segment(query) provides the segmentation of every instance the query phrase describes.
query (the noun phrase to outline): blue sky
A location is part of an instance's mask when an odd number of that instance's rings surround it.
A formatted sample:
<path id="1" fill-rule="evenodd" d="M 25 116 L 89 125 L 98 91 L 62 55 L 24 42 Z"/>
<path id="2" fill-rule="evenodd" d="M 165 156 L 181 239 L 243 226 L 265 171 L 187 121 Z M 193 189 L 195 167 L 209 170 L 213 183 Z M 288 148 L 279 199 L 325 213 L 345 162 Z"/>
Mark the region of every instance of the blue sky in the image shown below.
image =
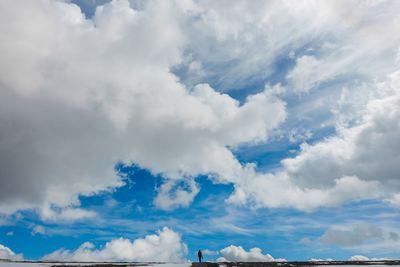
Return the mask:
<path id="1" fill-rule="evenodd" d="M 370 258 L 397 258 L 399 253 L 400 237 L 399 117 L 400 113 L 400 44 L 397 2 L 301 1 L 278 2 L 274 1 L 146 1 L 108 0 L 42 1 L 27 1 L 0 3 L 0 32 L 3 37 L 0 47 L 0 103 L 0 258 L 65 260 L 170 261 L 196 260 L 197 249 L 204 250 L 205 260 L 256 261 L 271 260 L 348 259 L 357 254 Z"/>

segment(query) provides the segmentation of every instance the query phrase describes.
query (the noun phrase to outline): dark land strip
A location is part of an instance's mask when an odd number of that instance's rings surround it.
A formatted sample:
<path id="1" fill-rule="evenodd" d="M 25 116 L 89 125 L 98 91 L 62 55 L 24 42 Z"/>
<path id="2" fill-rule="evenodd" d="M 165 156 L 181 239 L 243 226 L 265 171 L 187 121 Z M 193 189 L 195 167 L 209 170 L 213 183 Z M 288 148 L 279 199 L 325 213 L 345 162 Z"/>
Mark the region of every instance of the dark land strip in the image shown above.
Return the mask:
<path id="1" fill-rule="evenodd" d="M 196 263 L 192 263 L 192 267 L 293 267 L 312 266 L 347 265 L 400 265 L 400 260 L 381 260 L 379 261 L 297 261 L 277 262 L 279 261 L 273 262 L 217 262 L 219 263 L 212 262 Z"/>
<path id="2" fill-rule="evenodd" d="M 298 267 L 340 265 L 395 265 L 400 266 L 400 260 L 372 260 L 370 261 L 287 261 L 265 262 L 201 262 L 203 263 L 193 262 L 190 267 Z M 163 262 L 76 262 L 54 261 L 22 261 L 4 260 L 0 259 L 0 262 L 21 263 L 42 263 L 52 267 L 81 267 L 85 266 L 96 267 L 142 267 L 158 264 L 166 264 Z"/>

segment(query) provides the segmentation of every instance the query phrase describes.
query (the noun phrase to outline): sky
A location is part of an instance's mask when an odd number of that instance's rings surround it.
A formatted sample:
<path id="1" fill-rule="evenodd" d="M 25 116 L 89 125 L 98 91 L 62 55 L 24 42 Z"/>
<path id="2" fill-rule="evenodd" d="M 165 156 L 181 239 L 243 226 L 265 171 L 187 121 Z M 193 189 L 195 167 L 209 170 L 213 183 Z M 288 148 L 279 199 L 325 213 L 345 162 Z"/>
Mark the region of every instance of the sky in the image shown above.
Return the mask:
<path id="1" fill-rule="evenodd" d="M 253 261 L 331 259 L 367 259 L 398 258 L 400 254 L 400 85 L 400 2 L 379 0 L 351 1 L 298 1 L 92 0 L 4 0 L 0 5 L 0 258 L 18 259 L 82 261 L 155 261 L 178 262 L 196 260 L 197 250 L 202 249 L 206 261 Z"/>

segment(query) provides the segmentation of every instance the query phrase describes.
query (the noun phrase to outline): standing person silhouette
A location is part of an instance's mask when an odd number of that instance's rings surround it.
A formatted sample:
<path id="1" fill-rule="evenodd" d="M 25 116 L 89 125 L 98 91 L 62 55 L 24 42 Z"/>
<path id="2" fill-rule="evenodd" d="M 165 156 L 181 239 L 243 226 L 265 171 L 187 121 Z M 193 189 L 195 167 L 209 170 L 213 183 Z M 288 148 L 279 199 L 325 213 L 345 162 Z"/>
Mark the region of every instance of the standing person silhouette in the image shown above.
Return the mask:
<path id="1" fill-rule="evenodd" d="M 200 264 L 202 262 L 203 256 L 201 250 L 198 250 L 198 251 L 197 255 L 198 253 L 198 257 Z"/>

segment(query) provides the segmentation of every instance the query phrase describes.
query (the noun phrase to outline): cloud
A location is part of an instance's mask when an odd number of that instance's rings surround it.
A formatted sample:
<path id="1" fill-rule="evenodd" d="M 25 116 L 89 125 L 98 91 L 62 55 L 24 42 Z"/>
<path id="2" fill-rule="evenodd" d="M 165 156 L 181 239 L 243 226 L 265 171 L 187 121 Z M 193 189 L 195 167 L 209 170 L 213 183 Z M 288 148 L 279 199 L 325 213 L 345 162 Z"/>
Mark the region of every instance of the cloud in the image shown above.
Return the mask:
<path id="1" fill-rule="evenodd" d="M 250 167 L 245 175 L 246 179 L 235 184 L 235 193 L 231 196 L 230 201 L 239 204 L 250 203 L 256 206 L 269 207 L 294 207 L 301 210 L 310 211 L 321 206 L 333 206 L 354 199 L 379 199 L 392 203 L 396 202 L 397 192 L 400 187 L 398 178 L 400 157 L 398 153 L 400 141 L 400 128 L 397 121 L 400 116 L 400 97 L 399 90 L 400 72 L 390 74 L 388 81 L 379 87 L 381 96 L 370 100 L 363 111 L 363 116 L 357 124 L 348 127 L 344 126 L 337 127 L 337 135 L 325 139 L 314 144 L 302 144 L 300 152 L 295 157 L 282 160 L 282 170 L 275 173 L 260 174 L 256 172 Z"/>
<path id="2" fill-rule="evenodd" d="M 240 88 L 251 82 L 257 75 L 267 77 L 273 68 L 273 64 L 289 54 L 292 64 L 285 76 L 287 84 L 284 95 L 310 93 L 324 83 L 327 87 L 304 100 L 295 108 L 288 107 L 289 121 L 302 125 L 319 114 L 329 113 L 328 124 L 337 124 L 336 134 L 311 144 L 302 144 L 300 153 L 295 157 L 282 161 L 282 172 L 270 173 L 254 172 L 255 166 L 248 165 L 239 176 L 243 178 L 234 181 L 235 191 L 228 202 L 239 204 L 245 203 L 258 207 L 292 207 L 302 210 L 311 211 L 321 206 L 333 206 L 356 199 L 377 198 L 397 206 L 398 198 L 395 193 L 398 179 L 396 144 L 398 143 L 396 121 L 398 103 L 389 103 L 390 107 L 385 108 L 386 102 L 398 100 L 398 87 L 389 85 L 391 81 L 386 79 L 387 74 L 397 70 L 399 66 L 393 60 L 398 50 L 399 38 L 391 38 L 399 29 L 399 25 L 393 22 L 399 4 L 392 5 L 388 2 L 314 2 L 305 4 L 301 1 L 277 6 L 277 2 L 251 2 L 238 1 L 233 5 L 201 4 L 193 11 L 202 14 L 194 23 L 193 37 L 197 42 L 190 54 L 208 75 L 216 83 L 228 87 L 233 84 Z M 337 115 L 334 107 L 344 101 L 338 97 L 345 97 L 350 110 Z M 380 118 L 380 106 L 387 112 L 394 110 L 396 114 L 388 118 Z M 389 88 L 390 93 L 382 95 L 382 86 Z M 378 84 L 372 83 L 374 79 L 385 82 Z M 345 10 L 356 10 L 351 15 Z M 346 96 L 341 95 L 341 91 L 348 91 Z M 297 25 L 308 25 L 299 29 Z M 262 73 L 253 69 L 263 69 Z M 375 157 L 383 153 L 385 157 Z M 343 120 L 350 124 L 342 125 Z M 281 14 L 292 14 L 289 17 Z M 357 190 L 349 190 L 350 186 Z"/>
<path id="3" fill-rule="evenodd" d="M 370 258 L 366 256 L 362 255 L 354 255 L 352 256 L 347 260 L 352 261 L 379 261 L 388 260 L 392 260 L 394 259 L 386 258 Z"/>
<path id="4" fill-rule="evenodd" d="M 296 184 L 291 177 L 284 173 L 279 173 L 278 175 L 268 174 L 258 174 L 253 171 L 251 166 L 246 180 L 236 184 L 234 193 L 229 197 L 228 202 L 239 205 L 249 204 L 255 207 L 261 207 L 278 208 L 282 207 L 295 208 L 299 210 L 310 212 L 321 206 L 335 206 L 349 200 L 360 199 L 364 199 L 376 197 L 374 193 L 378 184 L 375 182 L 365 182 L 354 176 L 347 176 L 336 179 L 333 186 L 326 189 L 312 188 L 304 188 Z M 355 187 L 357 190 L 350 190 Z"/>
<path id="5" fill-rule="evenodd" d="M 142 262 L 146 261 L 157 262 L 180 262 L 185 261 L 185 257 L 187 253 L 187 246 L 183 243 L 179 234 L 168 228 L 164 227 L 163 229 L 157 232 L 157 234 L 148 235 L 143 238 L 136 239 L 132 241 L 128 239 L 122 238 L 112 240 L 106 243 L 102 249 L 96 249 L 92 243 L 88 242 L 83 243 L 79 248 L 73 251 L 62 249 L 57 250 L 50 254 L 43 257 L 44 260 L 86 261 L 137 261 Z"/>
<path id="6" fill-rule="evenodd" d="M 22 254 L 15 254 L 12 250 L 5 246 L 1 244 L 0 245 L 0 259 L 20 260 L 24 259 Z"/>
<path id="7" fill-rule="evenodd" d="M 5 234 L 8 236 L 13 236 L 14 234 L 14 232 L 12 231 L 10 231 Z"/>
<path id="8" fill-rule="evenodd" d="M 235 262 L 241 261 L 244 262 L 253 262 L 274 261 L 282 261 L 285 259 L 275 259 L 269 254 L 263 254 L 261 249 L 259 248 L 252 248 L 248 251 L 242 248 L 244 247 L 231 245 L 230 246 L 223 248 L 225 249 L 220 250 L 222 257 L 218 258 L 217 261 L 220 262 L 226 261 Z"/>
<path id="9" fill-rule="evenodd" d="M 326 259 L 311 258 L 311 259 L 308 260 L 311 261 L 332 261 L 334 260 L 330 258 Z"/>
<path id="10" fill-rule="evenodd" d="M 373 255 L 378 253 L 384 255 L 389 251 L 397 253 L 399 251 L 400 237 L 399 229 L 396 226 L 395 222 L 385 222 L 381 220 L 379 224 L 367 223 L 363 221 L 353 222 L 346 224 L 342 224 L 332 225 L 326 229 L 322 235 L 314 239 L 308 238 L 302 238 L 299 242 L 307 246 L 322 246 L 330 248 L 340 248 L 355 254 L 364 253 Z M 373 260 L 382 260 L 382 258 L 373 258 Z"/>
<path id="11" fill-rule="evenodd" d="M 68 222 L 78 220 L 95 218 L 98 214 L 95 212 L 79 208 L 61 208 L 55 209 L 47 206 L 43 206 L 40 211 L 40 215 L 43 220 L 54 221 L 61 221 Z"/>
<path id="12" fill-rule="evenodd" d="M 289 133 L 288 138 L 291 143 L 303 142 L 306 140 L 311 138 L 312 137 L 312 133 L 310 130 L 302 129 L 292 129 Z"/>
<path id="13" fill-rule="evenodd" d="M 97 214 L 80 208 L 79 196 L 89 196 L 122 187 L 125 181 L 114 172 L 115 163 L 135 164 L 165 178 L 154 201 L 157 208 L 166 209 L 189 206 L 200 189 L 193 179 L 199 175 L 207 175 L 216 183 L 232 183 L 236 189 L 228 202 L 238 204 L 250 204 L 257 207 L 292 207 L 307 211 L 323 206 L 331 206 L 355 199 L 378 198 L 391 203 L 398 203 L 398 138 L 399 96 L 394 85 L 389 94 L 371 98 L 358 123 L 338 129 L 337 135 L 312 144 L 303 144 L 299 155 L 282 161 L 282 170 L 275 173 L 260 173 L 254 164 L 239 162 L 232 150 L 237 147 L 267 142 L 272 134 L 288 117 L 286 103 L 267 87 L 262 91 L 248 96 L 241 102 L 211 87 L 207 82 L 221 86 L 220 90 L 242 87 L 267 79 L 274 71 L 274 64 L 290 54 L 284 96 L 305 92 L 340 75 L 370 81 L 384 76 L 398 67 L 393 59 L 398 50 L 397 3 L 319 2 L 256 2 L 238 1 L 234 3 L 149 1 L 136 10 L 126 0 L 114 1 L 98 7 L 92 19 L 86 19 L 79 7 L 68 2 L 23 0 L 24 10 L 14 1 L 0 3 L 0 57 L 0 125 L 0 213 L 12 213 L 22 209 L 36 209 L 44 220 L 69 220 L 94 218 Z M 171 70 L 184 69 L 187 64 L 188 77 L 180 77 Z M 193 72 L 201 75 L 191 78 Z"/>
<path id="14" fill-rule="evenodd" d="M 327 243 L 336 244 L 340 246 L 352 246 L 359 245 L 363 244 L 367 242 L 378 242 L 384 240 L 384 233 L 382 228 L 374 225 L 364 224 L 358 224 L 349 229 L 336 229 L 332 228 L 327 230 L 320 238 L 323 243 Z"/>
<path id="15" fill-rule="evenodd" d="M 210 255 L 210 256 L 214 255 L 218 255 L 220 253 L 217 251 L 210 250 L 208 249 L 204 249 L 203 251 L 202 249 L 202 254 L 205 255 Z"/>
<path id="16" fill-rule="evenodd" d="M 399 245 L 400 241 L 398 229 L 390 227 L 377 226 L 372 224 L 361 223 L 357 223 L 352 225 L 342 225 L 334 226 L 325 231 L 325 232 L 319 239 L 320 242 L 327 244 L 331 244 L 353 250 L 356 250 L 360 252 L 372 252 L 394 250 L 396 251 Z"/>
<path id="17" fill-rule="evenodd" d="M 396 207 L 400 207 L 400 193 L 394 193 L 391 197 L 386 200 L 392 205 Z"/>
<path id="18" fill-rule="evenodd" d="M 313 56 L 304 55 L 304 56 L 297 58 L 295 67 L 287 74 L 286 79 L 290 80 L 293 85 L 293 89 L 296 93 L 307 92 L 313 87 L 317 85 L 321 81 L 326 80 L 326 75 L 321 76 L 318 72 L 321 68 L 322 63 Z"/>
<path id="19" fill-rule="evenodd" d="M 227 90 L 233 87 L 239 89 L 261 80 L 274 79 L 274 74 L 281 71 L 282 66 L 275 66 L 277 62 L 283 61 L 293 67 L 287 77 L 292 86 L 289 91 L 296 93 L 309 91 L 311 87 L 338 76 L 342 78 L 352 76 L 380 76 L 394 70 L 393 59 L 396 55 L 399 38 L 392 35 L 398 31 L 398 26 L 395 22 L 398 3 L 384 2 L 361 2 L 331 1 L 317 2 L 301 1 L 282 3 L 278 1 L 237 1 L 233 3 L 203 1 L 186 7 L 197 17 L 186 20 L 185 28 L 192 41 L 188 45 L 185 67 L 189 70 L 192 62 L 202 65 L 202 77 L 211 80 Z M 196 72 L 192 76 L 188 70 L 190 83 L 196 83 L 198 79 Z M 351 15 L 346 11 L 354 10 Z"/>
<path id="20" fill-rule="evenodd" d="M 0 212 L 11 213 L 21 209 L 38 209 L 43 220 L 70 220 L 96 217 L 94 213 L 80 208 L 79 196 L 88 196 L 124 186 L 123 178 L 117 176 L 114 170 L 115 163 L 136 164 L 166 178 L 166 184 L 159 187 L 160 196 L 153 202 L 160 208 L 187 206 L 199 191 L 192 178 L 198 175 L 211 175 L 218 182 L 233 182 L 242 166 L 229 148 L 246 143 L 262 142 L 268 139 L 269 132 L 285 119 L 285 103 L 266 92 L 250 95 L 242 104 L 227 95 L 217 92 L 206 83 L 187 89 L 169 69 L 180 62 L 183 46 L 187 40 L 181 28 L 182 7 L 171 2 L 157 1 L 148 3 L 140 10 L 133 9 L 126 0 L 114 1 L 98 7 L 92 19 L 85 19 L 77 5 L 58 1 L 38 1 L 25 0 L 23 9 L 16 3 L 2 3 L 1 25 L 2 41 L 0 45 L 0 54 L 3 59 L 0 65 L 0 124 L 0 152 Z M 171 186 L 179 181 L 191 187 L 189 191 Z"/>
<path id="21" fill-rule="evenodd" d="M 354 255 L 350 257 L 349 260 L 350 261 L 367 261 L 371 260 L 367 257 L 362 255 Z"/>
<path id="22" fill-rule="evenodd" d="M 187 185 L 187 190 L 181 187 L 177 187 L 178 181 L 170 180 L 163 183 L 158 190 L 158 194 L 154 200 L 154 204 L 158 207 L 165 210 L 172 209 L 178 207 L 188 207 L 191 203 L 199 191 L 198 185 L 196 184 L 194 180 L 185 181 L 183 185 Z"/>
<path id="23" fill-rule="evenodd" d="M 43 226 L 39 225 L 35 225 L 32 229 L 31 235 L 32 234 L 33 235 L 40 234 L 44 235 L 46 232 L 45 228 Z"/>

